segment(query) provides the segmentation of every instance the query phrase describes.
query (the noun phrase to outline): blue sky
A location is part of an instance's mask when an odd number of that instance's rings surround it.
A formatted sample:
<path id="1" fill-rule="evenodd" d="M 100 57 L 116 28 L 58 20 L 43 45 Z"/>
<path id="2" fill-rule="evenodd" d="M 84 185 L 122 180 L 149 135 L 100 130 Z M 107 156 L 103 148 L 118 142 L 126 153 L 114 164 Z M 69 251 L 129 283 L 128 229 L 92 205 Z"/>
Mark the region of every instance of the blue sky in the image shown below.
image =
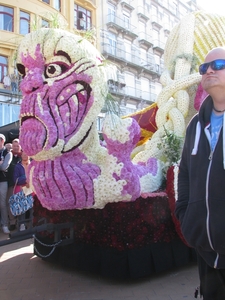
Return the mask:
<path id="1" fill-rule="evenodd" d="M 211 12 L 215 13 L 222 14 L 225 16 L 225 2 L 224 4 L 223 0 L 197 0 L 197 4 L 201 6 L 202 8 L 208 12 Z"/>

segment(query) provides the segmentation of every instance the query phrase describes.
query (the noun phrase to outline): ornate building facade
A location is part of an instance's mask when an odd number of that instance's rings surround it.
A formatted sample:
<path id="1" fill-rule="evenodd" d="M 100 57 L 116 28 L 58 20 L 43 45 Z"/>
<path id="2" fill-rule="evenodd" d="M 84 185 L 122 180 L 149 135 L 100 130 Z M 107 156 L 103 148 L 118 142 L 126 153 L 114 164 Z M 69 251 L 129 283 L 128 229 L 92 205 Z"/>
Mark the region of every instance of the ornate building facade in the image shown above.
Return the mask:
<path id="1" fill-rule="evenodd" d="M 89 0 L 26 0 L 0 0 L 0 126 L 13 122 L 18 120 L 21 100 L 21 94 L 19 88 L 20 77 L 16 70 L 15 62 L 17 47 L 22 37 L 33 30 L 43 27 L 60 27 L 75 33 L 91 35 L 96 46 L 107 60 L 114 65 L 116 70 L 108 81 L 109 91 L 119 103 L 121 115 L 127 115 L 143 108 L 155 101 L 161 89 L 160 78 L 163 68 L 163 56 L 166 40 L 171 30 L 185 14 L 196 9 L 195 1 L 186 2 L 178 0 Z M 101 121 L 104 116 L 104 111 L 99 119 L 99 131 L 101 128 Z"/>

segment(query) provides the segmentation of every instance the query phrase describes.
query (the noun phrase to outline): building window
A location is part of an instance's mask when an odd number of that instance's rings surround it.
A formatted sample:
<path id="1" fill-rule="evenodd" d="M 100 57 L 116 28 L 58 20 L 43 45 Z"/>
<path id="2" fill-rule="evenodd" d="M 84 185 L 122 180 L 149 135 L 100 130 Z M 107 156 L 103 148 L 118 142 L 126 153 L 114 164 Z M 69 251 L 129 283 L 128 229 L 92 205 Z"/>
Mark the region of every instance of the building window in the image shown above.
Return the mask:
<path id="1" fill-rule="evenodd" d="M 145 22 L 139 21 L 138 24 L 139 33 L 146 33 L 146 23 Z"/>
<path id="2" fill-rule="evenodd" d="M 42 2 L 44 2 L 48 4 L 50 4 L 50 0 L 42 0 Z"/>
<path id="3" fill-rule="evenodd" d="M 151 8 L 152 16 L 156 16 L 154 17 L 158 16 L 158 10 L 156 6 L 152 5 L 151 4 Z"/>
<path id="4" fill-rule="evenodd" d="M 74 7 L 74 27 L 78 29 L 79 30 L 90 30 L 92 25 L 91 22 L 91 12 L 82 7 L 75 4 Z"/>
<path id="5" fill-rule="evenodd" d="M 30 16 L 29 14 L 22 11 L 20 11 L 20 34 L 23 34 L 24 35 L 30 32 Z"/>
<path id="6" fill-rule="evenodd" d="M 3 83 L 3 79 L 6 74 L 7 76 L 8 70 L 8 58 L 4 56 L 1 56 L 0 54 L 0 82 Z"/>
<path id="7" fill-rule="evenodd" d="M 11 31 L 12 33 L 13 29 L 13 13 L 14 13 L 12 8 L 0 5 L 0 30 L 4 30 Z"/>
<path id="8" fill-rule="evenodd" d="M 108 39 L 109 45 L 109 50 L 108 48 L 109 52 L 113 55 L 116 55 L 117 44 L 117 40 L 115 34 L 109 33 Z"/>
<path id="9" fill-rule="evenodd" d="M 20 105 L 10 104 L 8 104 L 0 103 L 0 126 L 3 126 L 10 123 L 18 121 L 19 117 L 20 109 Z"/>
<path id="10" fill-rule="evenodd" d="M 125 28 L 130 29 L 130 15 L 128 13 L 124 12 L 123 14 L 124 26 Z"/>
<path id="11" fill-rule="evenodd" d="M 42 20 L 42 28 L 47 28 L 51 27 L 49 26 L 49 22 L 47 20 L 43 19 Z"/>
<path id="12" fill-rule="evenodd" d="M 115 22 L 116 16 L 116 9 L 114 5 L 109 4 L 108 7 L 108 22 Z"/>
<path id="13" fill-rule="evenodd" d="M 56 10 L 61 11 L 61 0 L 54 0 L 53 5 L 53 6 Z"/>

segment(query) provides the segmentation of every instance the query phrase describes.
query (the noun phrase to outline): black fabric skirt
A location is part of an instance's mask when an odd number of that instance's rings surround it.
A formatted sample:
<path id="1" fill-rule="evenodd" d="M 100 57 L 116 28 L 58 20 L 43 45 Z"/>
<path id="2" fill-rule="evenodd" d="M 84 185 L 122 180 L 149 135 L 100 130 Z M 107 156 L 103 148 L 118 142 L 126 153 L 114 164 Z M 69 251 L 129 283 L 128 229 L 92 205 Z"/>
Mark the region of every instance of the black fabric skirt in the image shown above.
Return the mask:
<path id="1" fill-rule="evenodd" d="M 42 207 L 38 199 L 35 197 L 34 208 L 33 226 L 37 226 L 44 222 L 48 224 L 56 224 L 65 223 L 72 224 L 73 237 L 71 240 L 71 228 L 61 230 L 58 241 L 56 239 L 53 231 L 48 231 L 38 232 L 34 244 L 34 253 L 45 260 L 59 263 L 63 265 L 86 271 L 95 272 L 101 275 L 113 278 L 138 278 L 148 276 L 152 274 L 168 270 L 174 267 L 184 266 L 190 262 L 196 261 L 196 255 L 194 250 L 186 245 L 178 233 L 172 217 L 172 213 L 169 204 L 167 195 L 164 193 L 155 193 L 145 198 L 140 198 L 133 202 L 128 202 L 112 203 L 108 204 L 102 209 L 71 210 L 63 211 L 50 211 Z"/>

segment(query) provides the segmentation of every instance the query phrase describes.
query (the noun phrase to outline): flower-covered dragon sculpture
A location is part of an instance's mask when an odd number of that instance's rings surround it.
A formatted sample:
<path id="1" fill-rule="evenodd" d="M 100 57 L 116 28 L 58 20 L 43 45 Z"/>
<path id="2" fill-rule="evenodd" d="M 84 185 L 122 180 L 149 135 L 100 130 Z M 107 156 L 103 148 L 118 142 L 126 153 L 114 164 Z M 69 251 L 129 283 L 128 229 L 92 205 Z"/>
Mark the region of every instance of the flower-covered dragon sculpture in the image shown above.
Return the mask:
<path id="1" fill-rule="evenodd" d="M 23 94 L 20 117 L 21 122 L 20 137 L 21 144 L 25 152 L 33 158 L 29 171 L 30 182 L 42 205 L 50 210 L 80 209 L 87 208 L 103 208 L 108 202 L 132 201 L 147 193 L 156 191 L 162 183 L 164 164 L 161 160 L 163 149 L 158 147 L 165 135 L 165 131 L 173 132 L 175 136 L 184 137 L 186 124 L 199 107 L 205 94 L 199 85 L 202 76 L 198 73 L 198 65 L 203 62 L 205 56 L 213 47 L 225 45 L 225 17 L 199 11 L 186 15 L 172 30 L 167 41 L 164 54 L 165 68 L 160 79 L 163 87 L 157 98 L 156 103 L 140 112 L 122 119 L 114 115 L 107 115 L 103 124 L 104 147 L 100 145 L 96 124 L 97 118 L 104 104 L 107 93 L 107 82 L 106 69 L 103 58 L 93 45 L 83 38 L 63 30 L 55 29 L 42 29 L 25 36 L 19 46 L 17 61 L 17 67 L 23 78 L 20 88 Z M 151 131 L 146 123 L 147 119 L 152 121 Z"/>
<path id="2" fill-rule="evenodd" d="M 108 202 L 133 201 L 145 193 L 157 190 L 161 183 L 162 174 L 159 160 L 153 157 L 133 163 L 131 159 L 131 153 L 140 138 L 140 129 L 138 123 L 132 118 L 121 119 L 115 115 L 108 115 L 105 119 L 103 127 L 105 146 L 100 145 L 97 129 L 97 118 L 103 106 L 107 93 L 107 81 L 103 58 L 93 45 L 81 37 L 60 29 L 48 29 L 44 28 L 31 33 L 24 37 L 18 48 L 17 67 L 23 78 L 20 86 L 23 96 L 20 114 L 20 139 L 23 150 L 33 158 L 29 168 L 29 181 L 43 207 L 52 210 L 81 209 L 88 208 L 103 208 Z"/>

